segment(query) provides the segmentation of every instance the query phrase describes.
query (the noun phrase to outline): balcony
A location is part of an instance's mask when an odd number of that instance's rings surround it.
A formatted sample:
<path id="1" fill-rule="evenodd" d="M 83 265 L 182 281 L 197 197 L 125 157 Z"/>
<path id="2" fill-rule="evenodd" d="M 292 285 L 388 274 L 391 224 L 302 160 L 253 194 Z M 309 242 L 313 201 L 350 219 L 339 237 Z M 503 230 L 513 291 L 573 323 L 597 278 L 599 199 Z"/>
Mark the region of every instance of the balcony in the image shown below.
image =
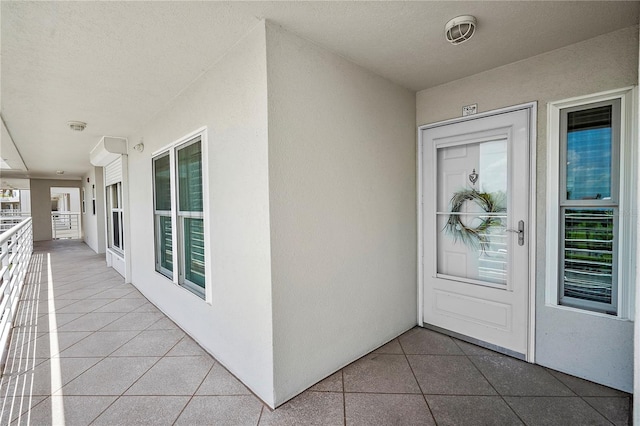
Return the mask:
<path id="1" fill-rule="evenodd" d="M 106 267 L 103 256 L 97 255 L 79 240 L 56 240 L 36 244 L 22 292 L 0 388 L 2 400 L 0 424 L 66 424 L 70 425 L 133 424 L 329 425 L 508 424 L 628 424 L 630 395 L 505 356 L 426 329 L 415 328 L 332 375 L 274 411 L 269 409 L 221 365 L 112 269 Z"/>

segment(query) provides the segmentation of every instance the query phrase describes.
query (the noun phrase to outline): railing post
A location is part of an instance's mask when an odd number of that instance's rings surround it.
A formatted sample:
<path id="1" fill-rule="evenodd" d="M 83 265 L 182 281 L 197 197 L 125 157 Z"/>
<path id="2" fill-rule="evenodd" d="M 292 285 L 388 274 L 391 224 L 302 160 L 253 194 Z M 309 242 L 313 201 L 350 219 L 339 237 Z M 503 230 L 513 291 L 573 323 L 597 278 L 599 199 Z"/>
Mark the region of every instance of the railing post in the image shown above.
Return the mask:
<path id="1" fill-rule="evenodd" d="M 2 267 L 1 269 L 5 271 L 2 277 L 2 282 L 8 282 L 10 279 L 10 270 L 9 259 L 10 255 L 9 248 L 10 239 L 7 239 L 0 247 L 0 254 L 8 253 L 2 257 L 2 264 L 1 262 Z M 5 297 L 8 293 L 8 286 L 6 286 L 4 291 Z"/>

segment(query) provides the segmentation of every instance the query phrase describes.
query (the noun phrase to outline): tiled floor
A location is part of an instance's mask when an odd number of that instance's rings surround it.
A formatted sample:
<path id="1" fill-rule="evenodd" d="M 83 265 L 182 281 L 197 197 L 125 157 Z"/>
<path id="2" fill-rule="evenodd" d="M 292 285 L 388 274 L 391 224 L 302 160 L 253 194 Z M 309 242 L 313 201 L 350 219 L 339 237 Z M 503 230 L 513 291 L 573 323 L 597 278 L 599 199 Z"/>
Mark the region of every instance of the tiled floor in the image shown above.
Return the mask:
<path id="1" fill-rule="evenodd" d="M 105 267 L 104 260 L 78 241 L 37 243 L 0 389 L 2 406 L 0 424 L 133 425 L 139 424 L 216 425 L 493 425 L 527 424 L 532 425 L 625 425 L 629 423 L 630 395 L 501 355 L 428 330 L 415 328 L 329 377 L 276 410 L 270 411 L 238 381 L 187 336 L 114 271 Z"/>

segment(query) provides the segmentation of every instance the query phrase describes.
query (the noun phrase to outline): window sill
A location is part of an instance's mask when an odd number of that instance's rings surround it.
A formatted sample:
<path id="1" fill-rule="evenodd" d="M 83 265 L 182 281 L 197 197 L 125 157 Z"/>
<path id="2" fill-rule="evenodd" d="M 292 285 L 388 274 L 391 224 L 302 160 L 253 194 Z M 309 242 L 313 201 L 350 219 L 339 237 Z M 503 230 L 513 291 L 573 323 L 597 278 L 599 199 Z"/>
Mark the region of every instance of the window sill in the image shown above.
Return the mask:
<path id="1" fill-rule="evenodd" d="M 601 318 L 606 319 L 627 322 L 634 322 L 628 318 L 606 314 L 604 313 L 585 310 L 568 306 L 549 303 L 545 303 L 545 307 L 556 309 L 567 312 L 575 314 L 582 314 Z"/>

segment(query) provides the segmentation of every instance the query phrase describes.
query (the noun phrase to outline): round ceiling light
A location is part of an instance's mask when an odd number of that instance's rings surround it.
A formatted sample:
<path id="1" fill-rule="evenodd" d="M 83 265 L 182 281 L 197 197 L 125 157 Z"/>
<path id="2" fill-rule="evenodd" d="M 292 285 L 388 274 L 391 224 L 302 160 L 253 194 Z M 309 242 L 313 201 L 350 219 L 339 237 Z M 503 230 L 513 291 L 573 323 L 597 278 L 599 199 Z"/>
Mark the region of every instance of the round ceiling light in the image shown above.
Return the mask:
<path id="1" fill-rule="evenodd" d="M 71 130 L 80 132 L 84 130 L 86 128 L 87 124 L 87 123 L 79 121 L 68 121 L 67 124 Z"/>
<path id="2" fill-rule="evenodd" d="M 445 26 L 445 34 L 447 41 L 455 45 L 462 43 L 472 37 L 475 32 L 477 21 L 475 17 L 470 15 L 464 15 L 451 19 Z"/>

